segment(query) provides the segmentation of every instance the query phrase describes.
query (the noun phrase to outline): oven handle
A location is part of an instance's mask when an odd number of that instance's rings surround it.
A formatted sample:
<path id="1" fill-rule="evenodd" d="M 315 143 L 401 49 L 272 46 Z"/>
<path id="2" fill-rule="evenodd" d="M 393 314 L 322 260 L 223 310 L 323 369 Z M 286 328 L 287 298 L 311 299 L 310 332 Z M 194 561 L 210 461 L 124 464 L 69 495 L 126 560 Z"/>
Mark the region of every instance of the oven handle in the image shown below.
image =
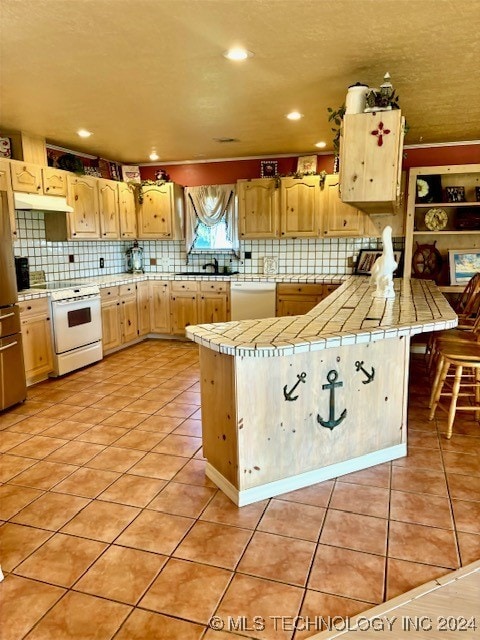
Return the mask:
<path id="1" fill-rule="evenodd" d="M 60 307 L 61 306 L 69 306 L 76 303 L 88 300 L 92 301 L 99 300 L 100 300 L 100 296 L 85 296 L 85 297 L 69 299 L 69 300 L 60 301 L 56 300 L 52 301 L 52 305 L 53 304 Z"/>
<path id="2" fill-rule="evenodd" d="M 0 352 L 12 347 L 18 344 L 18 342 L 16 341 L 2 347 L 0 347 Z"/>

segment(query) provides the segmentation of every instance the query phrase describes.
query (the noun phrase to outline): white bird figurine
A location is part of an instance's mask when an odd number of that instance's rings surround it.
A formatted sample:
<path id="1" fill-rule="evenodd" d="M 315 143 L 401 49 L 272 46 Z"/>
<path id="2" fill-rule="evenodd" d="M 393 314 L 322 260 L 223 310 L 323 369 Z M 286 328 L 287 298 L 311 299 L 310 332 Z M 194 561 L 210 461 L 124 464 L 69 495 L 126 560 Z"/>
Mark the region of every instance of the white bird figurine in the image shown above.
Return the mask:
<path id="1" fill-rule="evenodd" d="M 393 286 L 393 273 L 398 265 L 394 257 L 392 241 L 392 230 L 391 226 L 386 226 L 383 230 L 382 234 L 383 248 L 383 253 L 376 261 L 373 266 L 371 272 L 371 279 L 372 285 L 376 286 L 376 289 L 372 296 L 376 298 L 394 298 L 395 294 Z"/>

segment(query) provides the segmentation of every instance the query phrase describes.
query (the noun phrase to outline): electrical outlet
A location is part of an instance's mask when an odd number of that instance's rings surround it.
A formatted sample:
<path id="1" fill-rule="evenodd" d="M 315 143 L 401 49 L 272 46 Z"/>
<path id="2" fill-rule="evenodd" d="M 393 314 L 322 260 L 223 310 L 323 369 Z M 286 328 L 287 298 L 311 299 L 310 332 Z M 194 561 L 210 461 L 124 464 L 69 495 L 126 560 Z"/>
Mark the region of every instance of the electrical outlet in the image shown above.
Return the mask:
<path id="1" fill-rule="evenodd" d="M 99 260 L 99 266 L 100 268 L 104 268 L 105 264 L 104 263 L 104 259 L 102 256 Z"/>
<path id="2" fill-rule="evenodd" d="M 68 262 L 70 263 L 74 263 L 75 259 L 74 255 L 73 254 L 69 254 L 68 257 Z"/>
<path id="3" fill-rule="evenodd" d="M 349 256 L 347 259 L 347 266 L 353 268 L 354 266 L 354 260 L 353 256 Z"/>

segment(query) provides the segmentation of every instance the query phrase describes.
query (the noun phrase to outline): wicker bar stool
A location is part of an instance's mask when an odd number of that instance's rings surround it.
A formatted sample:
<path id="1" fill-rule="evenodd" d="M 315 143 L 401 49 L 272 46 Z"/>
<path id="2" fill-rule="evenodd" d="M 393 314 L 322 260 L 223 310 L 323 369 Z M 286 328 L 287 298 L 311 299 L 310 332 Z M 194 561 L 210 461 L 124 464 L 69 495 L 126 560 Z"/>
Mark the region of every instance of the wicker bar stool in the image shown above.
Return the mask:
<path id="1" fill-rule="evenodd" d="M 480 421 L 480 344 L 463 342 L 447 341 L 439 346 L 437 367 L 431 395 L 429 420 L 433 419 L 438 406 L 448 412 L 447 431 L 446 436 L 449 440 L 452 435 L 454 421 L 457 410 L 463 410 L 475 411 L 475 420 Z M 448 408 L 440 404 L 441 397 L 451 397 Z M 459 396 L 467 399 L 468 404 L 458 405 Z M 454 370 L 453 375 L 448 372 L 452 366 Z M 447 378 L 453 378 L 453 384 Z"/>

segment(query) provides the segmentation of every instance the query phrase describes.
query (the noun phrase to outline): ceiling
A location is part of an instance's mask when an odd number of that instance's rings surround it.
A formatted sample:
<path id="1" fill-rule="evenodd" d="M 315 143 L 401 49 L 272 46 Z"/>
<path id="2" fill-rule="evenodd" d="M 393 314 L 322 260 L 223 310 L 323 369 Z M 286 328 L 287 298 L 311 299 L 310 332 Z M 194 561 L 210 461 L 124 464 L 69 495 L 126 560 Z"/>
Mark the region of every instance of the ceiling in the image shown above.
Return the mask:
<path id="1" fill-rule="evenodd" d="M 318 152 L 313 144 L 324 139 L 332 151 L 332 135 L 326 107 L 339 107 L 344 101 L 348 86 L 360 81 L 377 88 L 388 70 L 409 127 L 406 144 L 480 140 L 480 0 L 79 0 L 2 0 L 0 11 L 0 127 L 44 136 L 50 143 L 125 163 L 146 163 L 153 148 L 161 159 L 155 163 L 256 156 L 300 155 Z M 255 55 L 243 62 L 231 62 L 221 54 L 233 45 L 242 45 Z M 288 121 L 284 115 L 295 109 L 305 115 L 299 122 Z M 82 127 L 94 132 L 90 139 L 80 139 L 75 132 Z M 234 142 L 217 142 L 217 138 L 235 138 Z"/>

